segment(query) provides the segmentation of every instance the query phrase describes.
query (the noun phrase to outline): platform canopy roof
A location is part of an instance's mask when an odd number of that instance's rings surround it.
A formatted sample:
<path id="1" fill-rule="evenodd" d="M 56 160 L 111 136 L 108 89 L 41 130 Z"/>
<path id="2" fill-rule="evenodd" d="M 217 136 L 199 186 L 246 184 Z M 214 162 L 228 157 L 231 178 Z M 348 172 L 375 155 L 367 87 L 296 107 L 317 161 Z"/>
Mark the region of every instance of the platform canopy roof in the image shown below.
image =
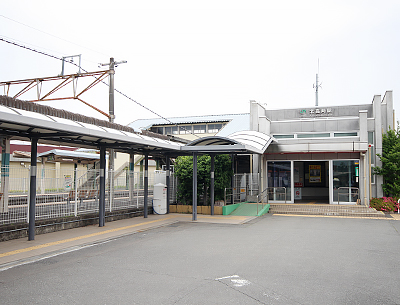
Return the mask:
<path id="1" fill-rule="evenodd" d="M 28 140 L 34 137 L 38 138 L 39 143 L 55 145 L 66 145 L 74 147 L 93 148 L 98 148 L 102 146 L 124 152 L 142 153 L 146 152 L 152 155 L 163 154 L 168 152 L 175 153 L 179 153 L 182 143 L 174 142 L 165 139 L 153 137 L 121 129 L 113 128 L 113 124 L 107 127 L 84 122 L 26 110 L 0 105 L 0 135 L 6 136 L 14 140 Z"/>
<path id="2" fill-rule="evenodd" d="M 74 147 L 91 148 L 97 148 L 104 147 L 122 152 L 140 154 L 148 153 L 149 155 L 161 157 L 167 154 L 173 157 L 181 155 L 187 155 L 197 152 L 201 154 L 213 153 L 220 154 L 228 153 L 239 154 L 262 154 L 274 138 L 268 135 L 254 131 L 246 131 L 236 132 L 226 137 L 215 136 L 200 138 L 186 145 L 170 140 L 164 136 L 154 137 L 138 133 L 129 127 L 95 119 L 37 104 L 15 100 L 2 96 L 0 100 L 0 136 L 6 136 L 14 140 L 29 140 L 36 137 L 39 143 L 55 145 L 66 145 Z"/>

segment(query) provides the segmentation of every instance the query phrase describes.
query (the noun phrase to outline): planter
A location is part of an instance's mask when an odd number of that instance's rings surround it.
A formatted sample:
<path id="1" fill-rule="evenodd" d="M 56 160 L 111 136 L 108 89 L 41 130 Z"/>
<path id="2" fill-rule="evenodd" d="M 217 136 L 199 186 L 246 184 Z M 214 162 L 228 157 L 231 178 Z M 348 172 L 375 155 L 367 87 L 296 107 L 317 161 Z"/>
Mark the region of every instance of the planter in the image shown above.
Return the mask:
<path id="1" fill-rule="evenodd" d="M 191 213 L 191 206 L 187 205 L 177 205 L 176 208 L 176 213 Z M 189 212 L 189 208 L 190 206 L 190 210 Z"/>
<path id="2" fill-rule="evenodd" d="M 221 206 L 214 206 L 214 215 L 222 215 L 223 213 L 223 207 Z"/>
<path id="3" fill-rule="evenodd" d="M 170 213 L 178 213 L 191 214 L 192 212 L 192 206 L 190 205 L 170 205 Z M 211 206 L 197 206 L 197 214 L 211 215 Z M 222 215 L 223 213 L 223 207 L 221 206 L 215 206 L 214 209 L 214 214 L 217 215 Z"/>

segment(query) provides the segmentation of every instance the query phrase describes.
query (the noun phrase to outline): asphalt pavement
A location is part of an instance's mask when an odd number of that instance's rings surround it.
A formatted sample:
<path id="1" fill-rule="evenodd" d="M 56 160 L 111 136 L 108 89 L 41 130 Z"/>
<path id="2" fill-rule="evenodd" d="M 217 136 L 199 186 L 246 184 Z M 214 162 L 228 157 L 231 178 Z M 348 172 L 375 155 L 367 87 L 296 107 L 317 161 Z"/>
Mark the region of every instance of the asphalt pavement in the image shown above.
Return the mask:
<path id="1" fill-rule="evenodd" d="M 203 216 L 196 222 L 191 222 L 190 215 L 152 215 L 147 219 L 131 219 L 117 224 L 109 223 L 103 228 L 89 227 L 57 232 L 38 236 L 34 243 L 20 240 L 0 243 L 0 304 L 270 304 L 400 304 L 400 221 L 393 219 L 359 219 L 355 218 L 266 215 L 256 218 L 231 218 L 234 216 Z"/>

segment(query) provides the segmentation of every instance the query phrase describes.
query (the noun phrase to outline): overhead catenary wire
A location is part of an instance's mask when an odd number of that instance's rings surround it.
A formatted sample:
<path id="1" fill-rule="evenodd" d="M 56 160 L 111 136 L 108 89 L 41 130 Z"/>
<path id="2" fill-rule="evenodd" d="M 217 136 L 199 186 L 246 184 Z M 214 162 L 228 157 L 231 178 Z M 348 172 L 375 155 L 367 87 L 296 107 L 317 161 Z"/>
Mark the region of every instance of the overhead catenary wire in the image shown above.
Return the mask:
<path id="1" fill-rule="evenodd" d="M 0 37 L 0 41 L 28 50 L 48 57 L 62 61 L 63 59 L 54 55 L 47 53 L 43 51 L 37 50 L 31 47 L 26 46 L 4 38 Z M 144 105 L 120 91 L 115 88 L 114 87 L 114 91 L 135 103 L 139 106 L 152 113 L 158 117 L 165 120 L 166 121 L 171 124 L 179 127 L 177 123 L 175 123 L 161 115 Z M 87 73 L 88 73 L 88 71 L 77 64 L 73 62 L 66 61 L 66 62 L 75 66 L 79 68 L 83 71 Z M 191 131 L 191 135 L 192 134 L 199 138 L 200 137 Z M 101 82 L 106 85 L 109 86 L 106 82 L 102 81 Z M 180 128 L 184 128 L 187 132 L 186 128 L 181 126 Z"/>
<path id="2" fill-rule="evenodd" d="M 47 35 L 60 40 L 74 45 L 79 47 L 84 48 L 91 51 L 96 53 L 99 54 L 107 56 L 106 54 L 93 49 L 89 48 L 86 47 L 60 37 L 49 33 L 45 31 L 38 29 L 32 26 L 28 25 L 24 23 L 11 18 L 0 14 L 0 17 L 6 19 L 24 26 L 29 28 Z"/>

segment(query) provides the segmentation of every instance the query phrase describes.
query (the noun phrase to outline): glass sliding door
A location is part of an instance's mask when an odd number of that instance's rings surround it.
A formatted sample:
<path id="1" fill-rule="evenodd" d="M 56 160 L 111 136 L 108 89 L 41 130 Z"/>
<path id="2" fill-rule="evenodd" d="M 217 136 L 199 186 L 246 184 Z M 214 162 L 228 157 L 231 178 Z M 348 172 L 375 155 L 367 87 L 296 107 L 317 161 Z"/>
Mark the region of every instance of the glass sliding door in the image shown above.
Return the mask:
<path id="1" fill-rule="evenodd" d="M 334 160 L 333 163 L 333 204 L 356 204 L 359 197 L 359 160 Z"/>
<path id="2" fill-rule="evenodd" d="M 272 161 L 267 163 L 268 183 L 268 201 L 279 202 L 291 202 L 291 179 L 292 181 L 291 172 L 291 161 Z"/>

